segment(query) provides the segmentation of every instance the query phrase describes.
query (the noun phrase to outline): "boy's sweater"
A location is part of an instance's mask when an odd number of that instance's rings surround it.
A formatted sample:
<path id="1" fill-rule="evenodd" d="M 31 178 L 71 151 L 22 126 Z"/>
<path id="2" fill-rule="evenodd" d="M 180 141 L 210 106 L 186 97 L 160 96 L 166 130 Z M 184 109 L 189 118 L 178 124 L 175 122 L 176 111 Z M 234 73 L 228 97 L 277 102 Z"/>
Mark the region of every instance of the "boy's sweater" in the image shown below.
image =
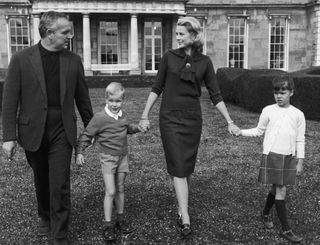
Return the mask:
<path id="1" fill-rule="evenodd" d="M 95 142 L 99 144 L 101 153 L 113 155 L 124 155 L 128 153 L 127 134 L 132 134 L 140 132 L 137 125 L 131 124 L 128 123 L 125 113 L 117 120 L 107 114 L 105 110 L 96 113 L 91 120 L 83 132 L 80 136 L 76 148 L 76 154 L 82 154 L 85 149 L 92 143 L 92 139 L 95 138 Z"/>

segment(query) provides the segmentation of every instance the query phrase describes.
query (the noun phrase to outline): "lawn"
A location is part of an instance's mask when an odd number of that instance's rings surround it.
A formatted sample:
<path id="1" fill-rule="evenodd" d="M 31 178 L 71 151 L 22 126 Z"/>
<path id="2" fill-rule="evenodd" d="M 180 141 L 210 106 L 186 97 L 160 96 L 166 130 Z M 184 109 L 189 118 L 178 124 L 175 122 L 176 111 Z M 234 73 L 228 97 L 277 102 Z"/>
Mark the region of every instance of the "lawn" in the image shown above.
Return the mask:
<path id="1" fill-rule="evenodd" d="M 120 236 L 115 244 L 224 244 L 232 245 L 241 244 L 264 245 L 277 244 L 289 244 L 278 236 L 280 225 L 273 210 L 275 229 L 266 231 L 260 221 L 259 214 L 269 189 L 257 183 L 257 176 L 261 151 L 262 138 L 236 138 L 228 134 L 226 124 L 222 117 L 212 105 L 205 89 L 201 99 L 204 121 L 203 130 L 195 172 L 193 176 L 190 200 L 190 211 L 193 234 L 188 240 L 182 239 L 176 227 L 176 203 L 170 178 L 167 174 L 158 126 L 158 117 L 159 103 L 156 104 L 150 116 L 152 129 L 146 134 L 141 133 L 129 136 L 130 152 L 130 167 L 131 171 L 126 180 L 126 217 L 136 230 L 127 236 Z M 0 179 L 0 244 L 42 244 L 49 244 L 48 238 L 36 236 L 37 212 L 32 172 L 27 163 L 21 148 L 18 149 L 14 162 L 7 162 L 1 152 Z M 96 146 L 87 150 L 85 166 L 80 170 L 73 162 L 71 175 L 72 193 L 72 211 L 69 237 L 74 245 L 87 245 L 104 244 L 101 229 L 103 218 L 103 200 L 104 192 Z M 307 121 L 306 142 L 306 155 L 303 175 L 298 178 L 297 185 L 288 188 L 287 202 L 289 211 L 290 222 L 295 232 L 304 237 L 304 244 L 320 244 L 320 181 L 319 177 L 320 147 L 320 122 Z M 138 122 L 150 88 L 127 88 L 127 100 L 124 107 L 133 122 Z M 254 127 L 258 120 L 259 114 L 250 112 L 228 103 L 229 112 L 238 126 L 245 128 Z M 104 106 L 104 89 L 89 89 L 95 113 Z M 79 124 L 79 131 L 83 127 Z"/>

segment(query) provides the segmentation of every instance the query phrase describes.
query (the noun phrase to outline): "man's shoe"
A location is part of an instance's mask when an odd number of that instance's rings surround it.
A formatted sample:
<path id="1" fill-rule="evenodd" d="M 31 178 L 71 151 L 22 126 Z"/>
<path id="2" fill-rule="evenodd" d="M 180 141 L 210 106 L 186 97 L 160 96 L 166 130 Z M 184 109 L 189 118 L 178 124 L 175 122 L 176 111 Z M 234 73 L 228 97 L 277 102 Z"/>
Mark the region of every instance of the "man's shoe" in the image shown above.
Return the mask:
<path id="1" fill-rule="evenodd" d="M 127 223 L 123 220 L 121 221 L 116 221 L 116 228 L 119 230 L 124 234 L 128 234 L 133 232 L 133 228 Z"/>
<path id="2" fill-rule="evenodd" d="M 183 228 L 183 224 L 182 217 L 181 215 L 178 215 L 177 221 L 177 225 L 180 226 L 178 227 L 182 229 Z"/>
<path id="3" fill-rule="evenodd" d="M 103 233 L 104 237 L 106 241 L 114 241 L 115 239 L 115 235 L 114 226 L 112 225 L 110 226 L 106 226 Z"/>
<path id="4" fill-rule="evenodd" d="M 37 228 L 38 230 L 38 235 L 40 236 L 44 236 L 49 234 L 51 230 L 50 227 L 50 221 L 48 220 L 46 220 L 42 218 L 41 217 Z"/>
<path id="5" fill-rule="evenodd" d="M 300 243 L 303 239 L 302 237 L 298 237 L 298 236 L 294 234 L 292 230 L 287 230 L 289 231 L 285 231 L 281 233 L 280 232 L 280 236 L 284 238 L 293 243 Z"/>
<path id="6" fill-rule="evenodd" d="M 186 237 L 190 235 L 191 233 L 191 231 L 190 224 L 183 224 L 181 231 L 181 235 L 184 237 Z"/>
<path id="7" fill-rule="evenodd" d="M 271 214 L 265 215 L 264 216 L 263 212 L 261 212 L 261 218 L 264 225 L 267 229 L 272 229 L 274 226 L 272 219 L 272 218 Z"/>
<path id="8" fill-rule="evenodd" d="M 67 238 L 55 238 L 53 242 L 53 245 L 69 245 L 69 242 Z"/>

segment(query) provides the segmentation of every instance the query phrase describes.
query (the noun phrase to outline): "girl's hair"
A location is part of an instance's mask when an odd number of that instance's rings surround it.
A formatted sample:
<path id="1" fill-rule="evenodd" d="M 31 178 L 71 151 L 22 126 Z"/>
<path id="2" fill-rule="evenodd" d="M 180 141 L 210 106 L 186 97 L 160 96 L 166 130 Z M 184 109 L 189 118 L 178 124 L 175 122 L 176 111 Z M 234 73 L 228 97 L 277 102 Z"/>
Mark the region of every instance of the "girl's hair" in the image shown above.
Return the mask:
<path id="1" fill-rule="evenodd" d="M 275 91 L 280 91 L 287 90 L 294 91 L 295 89 L 293 78 L 289 75 L 282 75 L 274 78 L 272 82 L 274 90 Z"/>
<path id="2" fill-rule="evenodd" d="M 106 88 L 105 97 L 107 98 L 110 96 L 108 95 L 122 94 L 120 95 L 124 96 L 125 90 L 122 84 L 117 82 L 111 82 Z"/>
<path id="3" fill-rule="evenodd" d="M 200 23 L 195 17 L 187 16 L 179 19 L 177 23 L 178 26 L 185 26 L 185 27 L 189 33 L 193 34 L 195 37 L 192 47 L 198 51 L 198 52 L 202 52 L 203 50 L 204 40 L 202 30 Z"/>

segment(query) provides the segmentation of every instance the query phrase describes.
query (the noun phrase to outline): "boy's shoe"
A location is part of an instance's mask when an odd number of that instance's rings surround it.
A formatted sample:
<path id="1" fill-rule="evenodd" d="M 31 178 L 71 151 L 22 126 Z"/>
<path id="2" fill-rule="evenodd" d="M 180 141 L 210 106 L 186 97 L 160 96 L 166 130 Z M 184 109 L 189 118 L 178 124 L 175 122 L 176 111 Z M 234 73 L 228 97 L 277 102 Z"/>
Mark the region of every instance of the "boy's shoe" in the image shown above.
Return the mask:
<path id="1" fill-rule="evenodd" d="M 281 232 L 280 235 L 282 237 L 293 243 L 300 243 L 303 239 L 302 237 L 298 237 L 298 236 L 294 234 L 292 230 L 288 230 L 288 231 Z"/>
<path id="2" fill-rule="evenodd" d="M 106 226 L 103 232 L 104 237 L 106 241 L 114 241 L 115 239 L 115 235 L 114 226 L 112 225 L 110 226 Z"/>
<path id="3" fill-rule="evenodd" d="M 182 230 L 183 226 L 182 216 L 178 214 L 177 223 L 177 224 L 179 227 L 180 228 L 181 228 Z"/>
<path id="4" fill-rule="evenodd" d="M 264 225 L 267 229 L 272 229 L 274 226 L 272 218 L 272 215 L 271 214 L 265 215 L 263 214 L 263 210 L 261 213 L 261 218 Z"/>
<path id="5" fill-rule="evenodd" d="M 116 228 L 120 230 L 123 234 L 128 234 L 133 232 L 133 228 L 127 224 L 124 220 L 120 221 L 116 221 Z"/>
<path id="6" fill-rule="evenodd" d="M 42 218 L 41 217 L 37 228 L 38 232 L 39 237 L 40 236 L 44 236 L 49 234 L 51 230 L 50 227 L 50 221 L 48 220 L 46 220 Z"/>
<path id="7" fill-rule="evenodd" d="M 184 224 L 182 225 L 181 234 L 184 238 L 185 237 L 189 236 L 191 233 L 191 229 L 190 224 Z"/>

